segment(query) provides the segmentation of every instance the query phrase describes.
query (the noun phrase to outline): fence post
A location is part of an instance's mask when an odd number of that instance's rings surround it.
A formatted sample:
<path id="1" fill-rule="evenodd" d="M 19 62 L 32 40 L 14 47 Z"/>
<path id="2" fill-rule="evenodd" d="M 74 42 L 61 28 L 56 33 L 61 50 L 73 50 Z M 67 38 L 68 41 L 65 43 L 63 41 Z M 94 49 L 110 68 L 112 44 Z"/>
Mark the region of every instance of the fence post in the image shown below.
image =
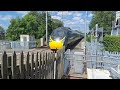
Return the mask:
<path id="1" fill-rule="evenodd" d="M 15 79 L 16 79 L 16 55 L 15 51 L 14 51 L 12 59 L 12 64 L 11 62 L 12 66 L 11 65 L 12 68 L 12 78 Z"/>
<path id="2" fill-rule="evenodd" d="M 13 78 L 12 77 L 11 70 L 11 56 L 9 56 L 8 59 L 8 71 L 9 79 Z"/>
<path id="3" fill-rule="evenodd" d="M 31 64 L 31 79 L 34 79 L 34 53 L 32 53 Z"/>
<path id="4" fill-rule="evenodd" d="M 42 64 L 43 68 L 42 69 L 43 79 L 45 79 L 45 71 L 46 73 L 45 66 L 45 52 L 43 52 L 43 66 Z"/>
<path id="5" fill-rule="evenodd" d="M 35 66 L 35 79 L 38 79 L 38 51 L 36 55 Z"/>
<path id="6" fill-rule="evenodd" d="M 45 60 L 46 58 L 45 63 L 45 72 L 46 70 L 45 74 L 45 78 L 48 79 L 48 55 L 46 51 L 45 56 Z"/>
<path id="7" fill-rule="evenodd" d="M 51 78 L 54 79 L 54 65 L 55 55 L 52 51 L 50 55 L 51 61 Z"/>
<path id="8" fill-rule="evenodd" d="M 48 53 L 48 79 L 51 79 L 51 64 L 50 53 Z"/>
<path id="9" fill-rule="evenodd" d="M 7 79 L 7 55 L 5 51 L 4 52 L 2 56 L 1 71 L 2 75 L 2 79 Z"/>
<path id="10" fill-rule="evenodd" d="M 56 63 L 57 53 L 53 54 L 55 55 L 55 59 L 54 57 L 55 60 L 54 61 L 54 79 L 56 79 Z"/>
<path id="11" fill-rule="evenodd" d="M 44 79 L 44 53 L 40 53 L 42 54 L 41 57 L 41 79 Z"/>
<path id="12" fill-rule="evenodd" d="M 49 57 L 50 65 L 50 79 L 53 79 L 53 68 L 54 70 L 53 66 L 52 53 L 49 53 Z"/>
<path id="13" fill-rule="evenodd" d="M 24 79 L 24 69 L 23 58 L 24 60 L 23 50 L 20 55 L 20 78 L 23 79 Z"/>
<path id="14" fill-rule="evenodd" d="M 64 50 L 61 54 L 61 69 L 62 69 L 61 73 L 61 77 L 63 77 L 64 73 L 64 60 L 65 62 L 63 55 L 64 57 Z"/>
<path id="15" fill-rule="evenodd" d="M 40 52 L 40 54 L 39 65 L 39 77 L 41 80 L 41 69 L 42 63 L 41 59 L 42 57 Z"/>
<path id="16" fill-rule="evenodd" d="M 30 61 L 29 55 L 29 51 L 27 54 L 26 65 L 25 63 L 26 69 L 26 79 L 29 79 L 30 70 L 30 66 L 29 59 Z"/>

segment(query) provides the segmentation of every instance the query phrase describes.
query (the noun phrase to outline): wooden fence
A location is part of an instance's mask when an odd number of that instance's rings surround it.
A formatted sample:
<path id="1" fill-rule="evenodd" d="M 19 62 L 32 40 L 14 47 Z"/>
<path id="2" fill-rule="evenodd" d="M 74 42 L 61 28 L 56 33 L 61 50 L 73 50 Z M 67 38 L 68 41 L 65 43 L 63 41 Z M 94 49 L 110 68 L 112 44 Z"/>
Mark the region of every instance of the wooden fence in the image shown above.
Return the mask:
<path id="1" fill-rule="evenodd" d="M 1 63 L 0 66 L 0 78 L 3 79 L 61 79 L 62 75 L 63 77 L 64 71 L 64 66 L 63 53 L 60 51 L 56 53 L 50 52 L 44 52 L 30 53 L 28 52 L 25 56 L 25 53 L 21 52 L 19 56 L 15 54 L 17 53 L 15 52 L 11 55 L 13 56 L 8 56 L 6 52 L 4 52 L 0 58 Z"/>

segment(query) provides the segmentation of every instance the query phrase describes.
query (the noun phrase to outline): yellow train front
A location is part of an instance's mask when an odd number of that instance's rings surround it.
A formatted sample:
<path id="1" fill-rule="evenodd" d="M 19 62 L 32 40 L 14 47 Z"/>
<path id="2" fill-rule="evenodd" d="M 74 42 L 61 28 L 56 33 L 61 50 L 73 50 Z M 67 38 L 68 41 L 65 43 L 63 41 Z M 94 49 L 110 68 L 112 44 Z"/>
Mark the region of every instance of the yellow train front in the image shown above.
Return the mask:
<path id="1" fill-rule="evenodd" d="M 49 46 L 52 51 L 56 51 L 63 48 L 64 46 L 66 50 L 67 48 L 67 46 L 73 45 L 71 44 L 75 42 L 73 41 L 76 41 L 81 38 L 83 38 L 80 36 L 83 36 L 79 33 L 74 31 L 67 27 L 60 27 L 54 30 L 53 31 L 51 35 L 50 34 L 49 42 Z"/>
<path id="2" fill-rule="evenodd" d="M 50 36 L 49 41 L 49 46 L 51 50 L 56 51 L 63 48 L 65 40 L 65 35 L 66 37 L 64 30 L 63 32 L 63 28 L 61 31 L 61 28 L 56 28 L 58 29 L 54 30 Z"/>

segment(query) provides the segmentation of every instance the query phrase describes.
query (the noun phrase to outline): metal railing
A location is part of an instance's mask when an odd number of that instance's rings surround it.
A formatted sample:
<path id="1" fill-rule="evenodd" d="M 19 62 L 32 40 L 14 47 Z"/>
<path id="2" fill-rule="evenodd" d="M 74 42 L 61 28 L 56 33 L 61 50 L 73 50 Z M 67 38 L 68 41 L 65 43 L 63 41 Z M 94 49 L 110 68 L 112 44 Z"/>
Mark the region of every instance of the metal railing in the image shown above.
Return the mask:
<path id="1" fill-rule="evenodd" d="M 0 50 L 13 49 L 29 49 L 37 47 L 36 46 L 36 41 L 23 42 L 17 41 L 0 41 Z"/>

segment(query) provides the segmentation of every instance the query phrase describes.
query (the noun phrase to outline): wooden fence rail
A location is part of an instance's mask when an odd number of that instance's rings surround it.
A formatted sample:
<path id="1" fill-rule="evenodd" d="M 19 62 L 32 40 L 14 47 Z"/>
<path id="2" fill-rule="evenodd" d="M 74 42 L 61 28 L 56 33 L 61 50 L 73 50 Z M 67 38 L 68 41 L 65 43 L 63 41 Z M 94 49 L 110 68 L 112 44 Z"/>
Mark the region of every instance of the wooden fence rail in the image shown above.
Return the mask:
<path id="1" fill-rule="evenodd" d="M 3 79 L 61 79 L 64 73 L 63 74 L 64 70 L 64 66 L 63 53 L 61 52 L 54 53 L 52 52 L 42 52 L 32 53 L 34 52 L 30 53 L 28 52 L 26 56 L 22 51 L 20 54 L 21 55 L 16 55 L 16 52 L 13 53 L 12 56 L 8 56 L 6 52 L 4 52 L 0 58 L 1 61 L 0 66 L 0 78 Z"/>

